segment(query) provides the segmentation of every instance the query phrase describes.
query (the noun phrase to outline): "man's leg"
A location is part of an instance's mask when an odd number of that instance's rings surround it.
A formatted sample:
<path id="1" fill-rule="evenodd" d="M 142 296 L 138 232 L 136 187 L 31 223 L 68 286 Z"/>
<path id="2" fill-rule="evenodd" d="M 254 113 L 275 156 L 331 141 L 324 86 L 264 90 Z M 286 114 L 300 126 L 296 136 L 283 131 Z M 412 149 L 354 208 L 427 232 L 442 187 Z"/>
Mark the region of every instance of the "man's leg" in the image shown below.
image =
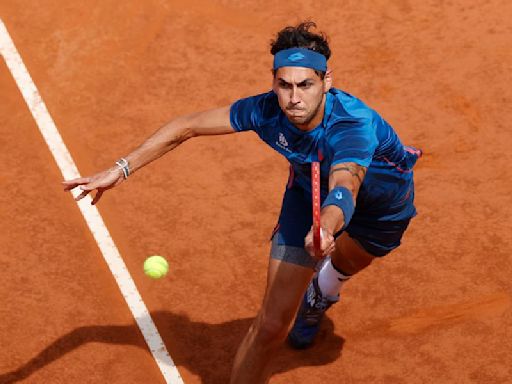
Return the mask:
<path id="1" fill-rule="evenodd" d="M 326 263 L 319 274 L 319 284 L 320 288 L 324 294 L 329 295 L 338 294 L 342 284 L 351 276 L 362 270 L 372 263 L 375 258 L 384 256 L 388 254 L 399 246 L 403 235 L 409 225 L 410 219 L 392 222 L 375 222 L 370 225 L 350 224 L 348 233 L 344 232 L 341 236 L 336 239 L 336 250 L 331 254 L 331 263 Z"/>
<path id="2" fill-rule="evenodd" d="M 376 257 L 367 252 L 356 240 L 350 237 L 347 233 L 343 233 L 336 241 L 336 247 L 334 251 L 323 265 L 318 274 L 316 282 L 320 291 L 322 296 L 333 297 L 338 297 L 342 285 L 348 281 L 351 277 L 371 264 Z"/>
<path id="3" fill-rule="evenodd" d="M 326 310 L 333 304 L 339 300 L 339 290 L 344 283 L 353 275 L 371 264 L 375 257 L 370 254 L 366 251 L 353 239 L 346 233 L 344 233 L 336 239 L 336 247 L 330 258 L 325 262 L 309 286 L 292 329 L 288 336 L 288 340 L 291 346 L 297 349 L 302 349 L 311 346 L 319 330 L 321 321 Z"/>
<path id="4" fill-rule="evenodd" d="M 314 272 L 313 269 L 275 259 L 270 259 L 268 271 L 266 291 L 261 309 L 241 344 L 236 355 L 230 382 L 232 384 L 258 384 L 267 383 L 270 375 L 269 368 L 269 363 L 275 352 L 286 337 L 290 325 L 295 316 L 301 300 Z"/>
<path id="5" fill-rule="evenodd" d="M 335 250 L 331 255 L 331 259 L 334 266 L 349 275 L 354 275 L 371 264 L 375 257 L 369 253 L 354 239 L 349 236 L 348 233 L 344 232 L 336 240 L 336 246 Z"/>

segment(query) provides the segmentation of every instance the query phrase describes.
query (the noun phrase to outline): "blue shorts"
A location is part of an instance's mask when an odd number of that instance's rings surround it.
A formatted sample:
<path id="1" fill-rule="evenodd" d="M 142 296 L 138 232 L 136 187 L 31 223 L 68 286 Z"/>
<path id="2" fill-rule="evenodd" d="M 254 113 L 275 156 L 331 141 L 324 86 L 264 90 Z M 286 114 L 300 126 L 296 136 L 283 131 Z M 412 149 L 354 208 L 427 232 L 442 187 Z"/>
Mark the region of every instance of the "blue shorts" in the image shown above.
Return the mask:
<path id="1" fill-rule="evenodd" d="M 293 185 L 285 190 L 280 217 L 272 235 L 271 257 L 277 259 L 308 267 L 315 268 L 317 262 L 304 250 L 304 239 L 312 225 L 312 204 L 310 194 L 297 185 Z M 356 210 L 351 221 L 345 230 L 351 238 L 355 239 L 367 252 L 377 257 L 384 256 L 400 245 L 402 237 L 413 215 L 403 220 L 393 221 L 382 221 L 367 214 L 361 214 Z M 334 237 L 338 237 L 344 231 L 340 231 Z"/>

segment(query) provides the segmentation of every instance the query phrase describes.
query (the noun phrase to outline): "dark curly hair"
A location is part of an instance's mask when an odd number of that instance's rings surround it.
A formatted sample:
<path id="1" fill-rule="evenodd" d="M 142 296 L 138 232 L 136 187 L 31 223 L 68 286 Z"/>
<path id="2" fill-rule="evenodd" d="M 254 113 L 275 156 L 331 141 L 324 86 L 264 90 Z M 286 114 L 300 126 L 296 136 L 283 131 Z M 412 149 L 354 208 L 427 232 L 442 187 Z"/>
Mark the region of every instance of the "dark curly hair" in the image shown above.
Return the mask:
<path id="1" fill-rule="evenodd" d="M 276 39 L 271 41 L 271 54 L 274 55 L 279 51 L 291 48 L 305 48 L 319 53 L 325 56 L 328 61 L 331 55 L 331 51 L 328 44 L 327 37 L 324 33 L 320 32 L 318 33 L 310 32 L 310 28 L 316 28 L 316 23 L 309 21 L 305 21 L 295 26 L 287 26 L 277 33 Z M 325 72 L 315 71 L 322 80 L 325 76 Z"/>
<path id="2" fill-rule="evenodd" d="M 331 51 L 328 44 L 327 37 L 323 32 L 317 33 L 310 32 L 310 28 L 316 28 L 316 24 L 311 21 L 304 21 L 294 27 L 289 25 L 277 33 L 276 39 L 271 41 L 271 54 L 274 55 L 279 51 L 291 48 L 306 48 L 319 53 L 325 56 L 328 61 L 331 55 Z"/>

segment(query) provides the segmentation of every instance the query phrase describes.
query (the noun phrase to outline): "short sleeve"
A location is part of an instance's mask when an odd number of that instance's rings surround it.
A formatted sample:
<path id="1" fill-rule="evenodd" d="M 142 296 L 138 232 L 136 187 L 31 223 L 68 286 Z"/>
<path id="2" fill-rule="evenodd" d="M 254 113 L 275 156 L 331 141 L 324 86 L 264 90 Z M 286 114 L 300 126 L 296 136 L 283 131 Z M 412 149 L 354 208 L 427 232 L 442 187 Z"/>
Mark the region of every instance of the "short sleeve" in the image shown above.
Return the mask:
<path id="1" fill-rule="evenodd" d="M 230 107 L 230 123 L 235 130 L 240 132 L 243 131 L 253 130 L 259 133 L 259 129 L 270 120 L 274 119 L 279 111 L 279 107 L 277 102 L 277 98 L 273 92 L 270 92 L 261 94 L 238 100 Z"/>
<path id="2" fill-rule="evenodd" d="M 373 156 L 378 144 L 376 129 L 369 118 L 368 119 L 354 120 L 348 122 L 340 122 L 333 126 L 331 133 L 328 137 L 329 144 L 333 152 L 333 160 L 331 165 L 347 162 L 352 162 L 368 168 L 372 160 Z"/>
<path id="3" fill-rule="evenodd" d="M 230 121 L 232 126 L 235 130 L 240 132 L 243 131 L 254 130 L 257 124 L 255 117 L 258 115 L 256 110 L 258 105 L 259 96 L 254 96 L 242 99 L 241 99 L 232 104 L 230 111 Z"/>

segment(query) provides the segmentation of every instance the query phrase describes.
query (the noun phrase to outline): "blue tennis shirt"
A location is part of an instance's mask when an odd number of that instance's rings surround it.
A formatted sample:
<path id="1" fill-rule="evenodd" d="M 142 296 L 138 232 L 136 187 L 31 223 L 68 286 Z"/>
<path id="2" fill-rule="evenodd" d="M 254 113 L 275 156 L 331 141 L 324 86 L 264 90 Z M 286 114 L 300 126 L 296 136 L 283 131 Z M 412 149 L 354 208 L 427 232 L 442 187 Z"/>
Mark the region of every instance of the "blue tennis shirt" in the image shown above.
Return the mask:
<path id="1" fill-rule="evenodd" d="M 412 169 L 420 151 L 403 145 L 394 130 L 380 115 L 357 98 L 338 89 L 332 88 L 327 94 L 323 122 L 311 131 L 301 131 L 290 122 L 279 106 L 277 96 L 274 91 L 238 100 L 231 106 L 230 117 L 232 127 L 237 131 L 254 131 L 265 142 L 278 152 L 287 158 L 291 166 L 291 183 L 301 187 L 307 193 L 311 193 L 311 162 L 316 161 L 321 152 L 321 168 L 322 202 L 328 193 L 328 181 L 330 168 L 338 163 L 353 162 L 368 168 L 357 198 L 354 219 L 363 220 L 403 220 L 414 216 L 416 212 L 413 203 L 414 190 L 413 186 Z"/>

